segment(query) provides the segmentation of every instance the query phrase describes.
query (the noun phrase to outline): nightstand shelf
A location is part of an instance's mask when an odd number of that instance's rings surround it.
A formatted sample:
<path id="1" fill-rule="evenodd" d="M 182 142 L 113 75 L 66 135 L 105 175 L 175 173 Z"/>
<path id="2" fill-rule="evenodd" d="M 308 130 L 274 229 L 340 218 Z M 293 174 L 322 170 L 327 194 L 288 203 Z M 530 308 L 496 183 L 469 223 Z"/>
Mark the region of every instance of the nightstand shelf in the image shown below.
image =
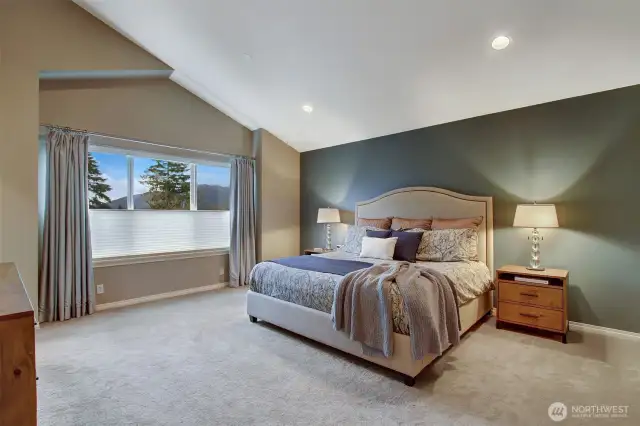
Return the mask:
<path id="1" fill-rule="evenodd" d="M 498 315 L 496 324 L 499 329 L 506 325 L 511 325 L 541 332 L 554 337 L 566 344 L 566 334 L 568 330 L 568 311 L 567 307 L 568 293 L 568 270 L 550 269 L 542 271 L 533 271 L 521 266 L 508 265 L 496 270 L 496 285 L 498 292 Z M 545 280 L 548 284 L 519 281 L 523 280 Z"/>

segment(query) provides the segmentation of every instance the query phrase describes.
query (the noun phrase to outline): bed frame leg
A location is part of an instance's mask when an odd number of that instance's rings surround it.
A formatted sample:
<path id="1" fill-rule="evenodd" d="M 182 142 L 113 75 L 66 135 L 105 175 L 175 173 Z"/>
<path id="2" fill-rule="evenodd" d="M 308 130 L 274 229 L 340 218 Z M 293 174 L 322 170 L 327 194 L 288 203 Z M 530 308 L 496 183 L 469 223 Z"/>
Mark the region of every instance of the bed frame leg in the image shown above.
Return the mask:
<path id="1" fill-rule="evenodd" d="M 404 384 L 409 387 L 413 387 L 415 384 L 415 378 L 407 375 L 404 375 Z"/>
<path id="2" fill-rule="evenodd" d="M 257 318 L 254 316 L 249 315 L 250 322 L 253 323 L 257 323 Z"/>

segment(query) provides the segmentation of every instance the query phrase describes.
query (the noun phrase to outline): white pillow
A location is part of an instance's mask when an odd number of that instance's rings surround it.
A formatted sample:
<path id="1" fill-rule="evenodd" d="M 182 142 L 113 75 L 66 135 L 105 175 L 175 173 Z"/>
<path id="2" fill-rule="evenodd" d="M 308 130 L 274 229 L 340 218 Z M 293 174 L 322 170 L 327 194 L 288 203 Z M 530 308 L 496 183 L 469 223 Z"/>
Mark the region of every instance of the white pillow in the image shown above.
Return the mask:
<path id="1" fill-rule="evenodd" d="M 343 246 L 340 250 L 346 252 L 355 254 L 359 254 L 362 249 L 362 238 L 366 236 L 366 233 L 368 230 L 385 231 L 382 229 L 370 226 L 362 226 L 348 225 L 346 237 Z"/>
<path id="2" fill-rule="evenodd" d="M 393 258 L 394 250 L 398 239 L 397 237 L 387 238 L 380 238 L 368 237 L 364 236 L 362 240 L 362 248 L 360 253 L 360 257 L 375 258 L 386 260 L 392 260 Z"/>

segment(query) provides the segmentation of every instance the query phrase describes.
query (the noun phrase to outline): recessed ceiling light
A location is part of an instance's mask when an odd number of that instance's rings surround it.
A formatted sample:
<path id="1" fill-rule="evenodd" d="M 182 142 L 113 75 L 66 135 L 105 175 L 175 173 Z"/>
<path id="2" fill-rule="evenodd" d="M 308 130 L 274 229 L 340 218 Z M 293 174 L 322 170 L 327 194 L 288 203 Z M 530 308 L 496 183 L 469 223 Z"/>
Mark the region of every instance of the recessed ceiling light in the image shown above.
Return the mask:
<path id="1" fill-rule="evenodd" d="M 307 113 L 311 113 L 313 111 L 313 107 L 310 105 L 303 105 L 302 107 L 303 111 Z"/>
<path id="2" fill-rule="evenodd" d="M 496 50 L 502 50 L 506 48 L 509 44 L 510 43 L 510 39 L 508 37 L 504 36 L 497 36 L 492 42 L 492 48 Z"/>

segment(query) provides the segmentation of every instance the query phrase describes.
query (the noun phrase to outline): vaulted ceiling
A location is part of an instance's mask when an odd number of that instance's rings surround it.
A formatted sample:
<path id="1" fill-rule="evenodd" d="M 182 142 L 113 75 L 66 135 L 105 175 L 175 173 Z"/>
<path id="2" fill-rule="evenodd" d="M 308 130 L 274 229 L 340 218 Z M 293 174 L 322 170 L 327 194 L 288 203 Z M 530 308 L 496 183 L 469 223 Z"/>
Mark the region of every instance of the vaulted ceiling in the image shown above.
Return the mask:
<path id="1" fill-rule="evenodd" d="M 640 0 L 601 0 L 471 0 L 266 0 L 74 0 L 84 8 L 174 68 L 174 80 L 246 126 L 267 129 L 298 150 L 306 151 L 516 108 L 640 83 Z M 492 50 L 491 41 L 500 34 L 509 37 L 512 43 L 504 50 Z M 303 112 L 303 105 L 313 106 L 313 113 Z"/>

